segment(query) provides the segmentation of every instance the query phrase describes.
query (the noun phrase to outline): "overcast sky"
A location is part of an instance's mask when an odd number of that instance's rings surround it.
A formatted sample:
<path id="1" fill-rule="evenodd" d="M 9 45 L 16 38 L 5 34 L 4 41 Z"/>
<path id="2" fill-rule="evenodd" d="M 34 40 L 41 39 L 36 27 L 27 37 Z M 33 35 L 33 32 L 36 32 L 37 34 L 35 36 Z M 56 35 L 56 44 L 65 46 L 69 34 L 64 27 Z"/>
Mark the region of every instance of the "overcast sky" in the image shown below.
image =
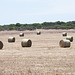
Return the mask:
<path id="1" fill-rule="evenodd" d="M 26 24 L 37 23 L 48 22 L 63 21 L 65 22 L 70 21 L 74 21 L 75 19 L 75 0 L 0 0 L 0 25 L 12 24 L 19 23 L 24 24 L 28 23 Z"/>

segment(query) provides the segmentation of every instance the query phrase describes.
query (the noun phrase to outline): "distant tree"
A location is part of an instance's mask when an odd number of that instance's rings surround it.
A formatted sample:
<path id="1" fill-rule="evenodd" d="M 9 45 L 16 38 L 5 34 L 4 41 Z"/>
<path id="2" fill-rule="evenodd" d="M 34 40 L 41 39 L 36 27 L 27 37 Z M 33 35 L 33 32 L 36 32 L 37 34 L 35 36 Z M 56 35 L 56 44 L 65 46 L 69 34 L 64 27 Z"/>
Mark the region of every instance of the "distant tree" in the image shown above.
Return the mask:
<path id="1" fill-rule="evenodd" d="M 15 23 L 17 24 L 14 26 L 19 27 L 22 25 L 20 23 Z"/>
<path id="2" fill-rule="evenodd" d="M 57 25 L 61 25 L 66 23 L 61 21 L 60 21 L 56 21 L 55 24 Z"/>
<path id="3" fill-rule="evenodd" d="M 48 22 L 38 23 L 28 24 L 24 24 L 17 23 L 15 24 L 5 25 L 1 26 L 0 24 L 0 31 L 5 30 L 29 30 L 42 29 L 75 29 L 75 21 L 61 22 L 63 21 L 58 21 L 54 22 Z"/>

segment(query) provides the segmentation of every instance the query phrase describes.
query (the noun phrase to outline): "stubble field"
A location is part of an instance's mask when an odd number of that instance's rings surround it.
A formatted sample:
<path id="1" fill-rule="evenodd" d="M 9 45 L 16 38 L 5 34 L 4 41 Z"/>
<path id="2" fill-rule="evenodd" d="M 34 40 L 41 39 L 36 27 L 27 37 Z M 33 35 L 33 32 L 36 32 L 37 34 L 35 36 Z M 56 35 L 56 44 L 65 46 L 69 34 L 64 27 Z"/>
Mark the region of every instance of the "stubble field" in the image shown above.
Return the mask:
<path id="1" fill-rule="evenodd" d="M 41 31 L 41 35 L 37 35 L 36 33 L 38 30 L 34 30 L 36 31 L 0 31 L 0 41 L 2 41 L 4 45 L 3 47 L 4 48 L 0 50 L 0 75 L 75 75 L 75 38 L 73 41 L 70 48 L 61 48 L 59 45 L 59 41 L 62 39 L 64 39 L 67 38 L 62 36 L 62 32 L 64 32 L 64 31 L 68 33 L 68 35 L 73 36 L 74 39 L 75 37 L 75 30 L 40 30 L 38 31 Z M 23 39 L 25 38 L 30 39 L 32 42 L 32 46 L 30 47 L 26 47 L 24 49 L 21 45 L 22 38 Z M 15 43 L 8 43 L 8 37 L 11 37 L 9 36 L 14 36 L 16 40 L 15 39 Z M 20 32 L 24 32 L 24 37 L 20 37 L 19 34 Z"/>

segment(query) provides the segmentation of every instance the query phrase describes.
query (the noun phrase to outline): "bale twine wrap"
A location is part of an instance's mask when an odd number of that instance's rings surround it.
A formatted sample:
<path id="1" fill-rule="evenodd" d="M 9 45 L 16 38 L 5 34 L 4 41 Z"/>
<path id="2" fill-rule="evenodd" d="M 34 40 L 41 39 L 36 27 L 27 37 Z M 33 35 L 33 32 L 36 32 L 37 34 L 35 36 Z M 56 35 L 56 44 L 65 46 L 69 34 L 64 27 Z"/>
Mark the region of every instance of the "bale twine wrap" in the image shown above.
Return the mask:
<path id="1" fill-rule="evenodd" d="M 63 36 L 67 36 L 67 33 L 65 32 L 62 33 Z"/>
<path id="2" fill-rule="evenodd" d="M 67 48 L 65 47 L 70 47 L 71 44 L 69 40 L 63 39 L 62 41 L 61 39 L 59 43 L 60 47 Z"/>
<path id="3" fill-rule="evenodd" d="M 15 42 L 15 37 L 9 37 L 8 40 L 8 42 Z"/>
<path id="4" fill-rule="evenodd" d="M 32 43 L 33 42 L 29 39 L 23 39 L 21 43 L 21 46 L 24 47 L 31 47 Z"/>
<path id="5" fill-rule="evenodd" d="M 42 33 L 39 31 L 38 30 L 37 35 L 40 35 Z"/>
<path id="6" fill-rule="evenodd" d="M 3 44 L 0 40 L 0 49 L 4 48 L 3 47 Z"/>
<path id="7" fill-rule="evenodd" d="M 71 43 L 73 41 L 73 37 L 71 36 L 67 36 L 66 38 L 68 41 L 69 39 Z"/>
<path id="8" fill-rule="evenodd" d="M 20 33 L 19 36 L 24 36 L 24 33 Z"/>

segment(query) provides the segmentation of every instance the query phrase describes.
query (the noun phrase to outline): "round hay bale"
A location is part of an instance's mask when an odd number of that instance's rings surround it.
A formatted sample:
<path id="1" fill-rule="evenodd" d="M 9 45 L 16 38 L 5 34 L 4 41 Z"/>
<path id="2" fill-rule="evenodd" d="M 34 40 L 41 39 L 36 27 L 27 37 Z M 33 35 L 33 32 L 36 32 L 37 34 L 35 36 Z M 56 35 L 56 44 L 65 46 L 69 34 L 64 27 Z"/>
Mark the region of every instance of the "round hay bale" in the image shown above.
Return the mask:
<path id="1" fill-rule="evenodd" d="M 9 37 L 8 40 L 8 42 L 15 42 L 15 37 Z"/>
<path id="2" fill-rule="evenodd" d="M 4 48 L 3 47 L 3 44 L 0 40 L 0 49 Z"/>
<path id="3" fill-rule="evenodd" d="M 66 38 L 68 41 L 69 39 L 71 43 L 73 41 L 73 37 L 71 36 L 67 36 Z"/>
<path id="4" fill-rule="evenodd" d="M 38 30 L 37 35 L 40 35 L 42 33 L 39 31 Z"/>
<path id="5" fill-rule="evenodd" d="M 20 33 L 19 35 L 20 37 L 24 36 L 24 33 Z"/>
<path id="6" fill-rule="evenodd" d="M 63 36 L 67 36 L 67 33 L 65 32 L 62 33 Z"/>
<path id="7" fill-rule="evenodd" d="M 29 39 L 23 39 L 21 43 L 21 46 L 24 47 L 31 47 L 32 43 L 33 42 Z"/>
<path id="8" fill-rule="evenodd" d="M 70 47 L 71 44 L 69 40 L 63 39 L 62 41 L 61 39 L 59 43 L 60 47 L 67 48 L 65 47 Z"/>

